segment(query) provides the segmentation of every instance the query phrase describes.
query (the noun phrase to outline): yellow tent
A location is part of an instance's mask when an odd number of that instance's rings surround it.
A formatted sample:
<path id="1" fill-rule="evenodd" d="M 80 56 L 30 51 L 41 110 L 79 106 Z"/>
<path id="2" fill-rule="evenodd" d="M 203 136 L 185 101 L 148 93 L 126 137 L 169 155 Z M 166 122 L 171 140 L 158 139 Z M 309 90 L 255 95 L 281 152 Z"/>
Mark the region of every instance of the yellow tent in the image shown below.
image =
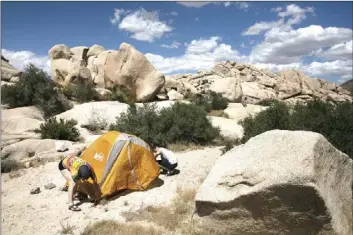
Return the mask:
<path id="1" fill-rule="evenodd" d="M 134 190 L 143 190 L 159 175 L 160 171 L 159 165 L 155 161 L 154 157 L 149 145 L 141 139 L 135 136 L 115 131 L 110 131 L 101 136 L 85 149 L 80 157 L 90 163 L 94 170 L 97 177 L 97 181 L 101 187 L 102 196 L 110 195 L 119 190 L 127 189 Z M 92 186 L 92 181 L 90 178 L 89 182 Z"/>

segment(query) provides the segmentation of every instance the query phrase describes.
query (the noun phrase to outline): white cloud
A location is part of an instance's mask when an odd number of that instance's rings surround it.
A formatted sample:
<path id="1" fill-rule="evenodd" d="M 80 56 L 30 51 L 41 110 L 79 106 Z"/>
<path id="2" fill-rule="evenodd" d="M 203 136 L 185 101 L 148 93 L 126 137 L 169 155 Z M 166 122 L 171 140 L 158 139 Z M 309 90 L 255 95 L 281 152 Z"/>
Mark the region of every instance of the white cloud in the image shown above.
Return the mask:
<path id="1" fill-rule="evenodd" d="M 184 44 L 187 46 L 185 54 L 181 56 L 177 57 L 165 57 L 149 53 L 145 55 L 151 62 L 155 67 L 158 70 L 164 73 L 171 73 L 181 71 L 186 71 L 202 69 L 210 69 L 218 62 L 226 60 L 242 61 L 246 61 L 246 57 L 242 56 L 238 51 L 233 49 L 230 45 L 223 44 L 219 44 L 218 41 L 220 41 L 220 37 L 215 36 L 207 39 L 201 38 L 200 39 L 191 41 L 189 44 Z"/>
<path id="2" fill-rule="evenodd" d="M 302 8 L 294 4 L 291 4 L 286 7 L 286 10 L 278 13 L 278 16 L 283 18 L 288 17 L 290 17 L 287 22 L 287 25 L 299 24 L 302 20 L 306 18 L 306 13 L 312 13 L 314 12 L 314 8 L 312 7 Z"/>
<path id="3" fill-rule="evenodd" d="M 119 29 L 127 32 L 131 33 L 131 37 L 137 40 L 144 41 L 152 42 L 156 40 L 156 39 L 160 39 L 163 35 L 173 30 L 173 28 L 168 25 L 164 22 L 160 21 L 159 18 L 158 12 L 149 12 L 142 8 L 142 9 L 136 11 L 131 13 L 127 14 L 125 18 L 122 19 L 119 25 Z M 117 25 L 119 18 L 116 16 L 120 17 L 120 10 L 117 15 L 117 11 L 114 19 Z"/>
<path id="4" fill-rule="evenodd" d="M 277 27 L 281 25 L 283 25 L 284 21 L 285 20 L 281 19 L 277 21 L 266 22 L 262 21 L 263 22 L 256 23 L 250 27 L 244 32 L 243 31 L 242 35 L 258 35 L 272 28 Z"/>
<path id="5" fill-rule="evenodd" d="M 337 44 L 325 50 L 326 49 L 321 48 L 314 53 L 312 54 L 318 57 L 321 57 L 330 60 L 344 59 L 349 60 L 353 58 L 353 47 L 352 49 L 353 40 L 346 42 Z"/>
<path id="6" fill-rule="evenodd" d="M 34 53 L 30 51 L 12 51 L 4 49 L 2 49 L 1 52 L 4 57 L 9 60 L 9 63 L 17 69 L 23 71 L 25 67 L 31 63 L 37 67 L 44 70 L 46 72 L 50 75 L 52 74 L 51 69 L 51 62 L 49 58 L 49 56 L 39 56 Z"/>
<path id="7" fill-rule="evenodd" d="M 186 7 L 193 8 L 200 8 L 207 5 L 212 4 L 217 5 L 221 5 L 221 4 L 225 6 L 226 7 L 230 7 L 228 6 L 234 5 L 241 9 L 245 10 L 246 12 L 250 5 L 246 2 L 238 2 L 234 1 L 232 2 L 228 1 L 224 2 L 211 2 L 213 1 L 208 2 L 196 1 L 194 2 L 177 2 L 177 3 L 182 5 Z"/>
<path id="8" fill-rule="evenodd" d="M 204 6 L 213 3 L 211 2 L 203 2 L 199 1 L 197 2 L 177 2 L 177 3 L 182 5 L 186 7 L 196 8 L 200 8 Z"/>
<path id="9" fill-rule="evenodd" d="M 188 44 L 187 53 L 192 54 L 200 54 L 211 51 L 213 49 L 218 45 L 217 41 L 221 40 L 221 38 L 216 36 L 212 37 L 208 38 L 210 39 L 205 39 L 201 38 L 197 40 L 192 40 L 190 44 Z"/>
<path id="10" fill-rule="evenodd" d="M 303 66 L 303 71 L 313 76 L 324 78 L 327 76 L 334 76 L 339 77 L 344 80 L 352 79 L 352 60 L 334 60 L 336 61 L 322 62 L 312 62 L 311 64 Z"/>
<path id="11" fill-rule="evenodd" d="M 224 2 L 224 6 L 227 7 L 231 5 L 233 3 L 231 2 L 227 1 L 229 2 Z"/>
<path id="12" fill-rule="evenodd" d="M 249 8 L 249 3 L 245 2 L 238 2 L 237 4 L 240 9 L 245 9 Z"/>
<path id="13" fill-rule="evenodd" d="M 123 9 L 116 9 L 118 8 L 114 9 L 114 17 L 110 19 L 111 24 L 116 25 L 120 20 L 121 15 L 124 15 L 130 12 L 128 9 L 128 11 Z"/>
<path id="14" fill-rule="evenodd" d="M 328 77 L 337 77 L 340 82 L 352 79 L 352 60 L 345 61 L 343 60 L 337 60 L 329 62 L 313 62 L 308 64 L 304 64 L 300 62 L 285 64 L 263 63 L 255 63 L 254 65 L 259 68 L 267 69 L 273 72 L 279 72 L 282 70 L 293 69 L 297 70 L 302 71 L 306 74 L 312 77 L 317 77 L 325 79 Z"/>
<path id="15" fill-rule="evenodd" d="M 173 41 L 173 43 L 169 45 L 165 44 L 162 44 L 161 47 L 173 49 L 171 48 L 179 48 L 181 45 L 182 44 L 176 41 Z"/>
<path id="16" fill-rule="evenodd" d="M 287 29 L 287 30 L 291 29 L 291 25 L 298 24 L 302 22 L 302 20 L 306 18 L 306 13 L 312 13 L 314 12 L 314 8 L 310 7 L 304 8 L 302 8 L 294 4 L 290 4 L 289 6 L 288 4 L 285 10 L 282 7 L 272 8 L 271 11 L 278 12 L 278 17 L 280 17 L 280 19 L 276 21 L 263 21 L 255 24 L 246 29 L 247 30 L 241 34 L 244 35 L 258 35 L 263 33 L 274 28 L 276 28 Z M 285 21 L 286 16 L 287 17 L 288 17 L 287 21 Z"/>
<path id="17" fill-rule="evenodd" d="M 271 8 L 271 12 L 278 12 L 282 11 L 283 8 L 279 6 L 275 8 Z"/>
<path id="18" fill-rule="evenodd" d="M 339 28 L 333 27 L 323 28 L 317 25 L 312 25 L 307 27 L 294 30 L 290 29 L 276 28 L 272 29 L 265 34 L 265 40 L 253 48 L 253 49 L 250 55 L 250 61 L 254 63 L 258 62 L 261 63 L 266 63 L 285 64 L 299 62 L 302 56 L 306 56 L 309 55 L 323 47 L 329 47 L 352 39 L 352 30 L 347 28 Z"/>
<path id="19" fill-rule="evenodd" d="M 243 43 L 241 43 L 240 47 L 241 45 L 241 48 L 247 48 L 245 44 Z"/>

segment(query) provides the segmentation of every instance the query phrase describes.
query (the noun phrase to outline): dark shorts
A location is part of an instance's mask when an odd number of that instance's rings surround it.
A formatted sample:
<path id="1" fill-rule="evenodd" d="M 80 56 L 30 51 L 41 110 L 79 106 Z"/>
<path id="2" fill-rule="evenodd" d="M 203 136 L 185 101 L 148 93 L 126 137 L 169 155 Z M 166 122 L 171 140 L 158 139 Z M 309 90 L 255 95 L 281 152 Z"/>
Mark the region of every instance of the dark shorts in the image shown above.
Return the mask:
<path id="1" fill-rule="evenodd" d="M 58 167 L 60 171 L 66 169 L 63 165 L 63 160 L 61 160 L 58 165 Z"/>
<path id="2" fill-rule="evenodd" d="M 161 159 L 163 160 L 159 160 L 157 161 L 159 164 L 160 165 L 163 167 L 168 169 L 169 170 L 174 170 L 178 165 L 177 163 L 173 164 L 170 164 L 168 160 L 164 158 Z"/>

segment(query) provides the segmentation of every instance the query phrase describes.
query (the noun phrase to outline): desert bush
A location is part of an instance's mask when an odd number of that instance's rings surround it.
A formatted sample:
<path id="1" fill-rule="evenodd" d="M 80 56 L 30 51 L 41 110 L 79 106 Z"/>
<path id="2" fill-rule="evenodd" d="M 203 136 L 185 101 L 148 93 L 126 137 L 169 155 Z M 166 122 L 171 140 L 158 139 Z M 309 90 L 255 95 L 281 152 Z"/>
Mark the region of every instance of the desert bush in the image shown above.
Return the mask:
<path id="1" fill-rule="evenodd" d="M 111 100 L 116 101 L 118 101 L 124 103 L 129 103 L 131 98 L 130 91 L 126 87 L 119 85 L 115 85 L 111 88 L 108 89 L 112 92 L 111 99 Z"/>
<path id="2" fill-rule="evenodd" d="M 227 108 L 228 104 L 228 100 L 225 98 L 219 93 L 217 93 L 212 91 L 209 93 L 209 97 L 211 104 L 213 110 L 223 110 Z"/>
<path id="3" fill-rule="evenodd" d="M 47 117 L 60 113 L 72 108 L 71 104 L 55 86 L 54 82 L 50 78 L 48 74 L 42 70 L 35 67 L 34 65 L 30 64 L 25 69 L 21 76 L 19 81 L 13 85 L 5 85 L 1 87 L 1 97 L 2 103 L 8 105 L 9 108 L 13 108 L 26 106 L 30 106 L 34 105 L 43 111 L 44 115 Z"/>
<path id="4" fill-rule="evenodd" d="M 42 139 L 54 139 L 61 140 L 78 141 L 80 137 L 80 134 L 78 130 L 75 126 L 78 123 L 73 119 L 65 121 L 64 119 L 57 120 L 56 117 L 52 117 L 48 119 L 45 122 L 40 125 L 40 128 L 35 130 L 36 133 L 40 133 Z"/>
<path id="5" fill-rule="evenodd" d="M 243 144 L 252 137 L 267 131 L 275 129 L 290 130 L 299 130 L 310 131 L 322 134 L 325 138 L 337 148 L 344 152 L 352 158 L 353 158 L 353 104 L 348 102 L 344 102 L 333 104 L 319 100 L 313 100 L 305 104 L 296 104 L 293 108 L 289 108 L 285 103 L 276 103 L 272 105 L 267 109 L 261 112 L 257 115 L 253 117 L 246 117 L 241 123 L 244 129 L 244 137 L 242 140 Z"/>
<path id="6" fill-rule="evenodd" d="M 1 160 L 1 173 L 8 173 L 10 172 L 18 169 L 22 167 L 21 166 L 20 163 L 15 160 L 11 159 L 4 159 L 6 160 Z"/>
<path id="7" fill-rule="evenodd" d="M 108 119 L 98 113 L 98 110 L 92 110 L 92 115 L 89 117 L 88 122 L 86 125 L 81 125 L 82 128 L 85 128 L 92 132 L 97 133 L 98 133 L 103 130 L 105 130 L 108 126 Z"/>
<path id="8" fill-rule="evenodd" d="M 99 95 L 95 88 L 93 81 L 85 79 L 79 79 L 73 84 L 69 84 L 66 89 L 65 93 L 67 96 L 72 98 L 81 103 L 99 100 Z"/>
<path id="9" fill-rule="evenodd" d="M 206 112 L 209 112 L 213 110 L 223 110 L 227 108 L 228 104 L 228 100 L 225 98 L 219 93 L 218 93 L 211 91 L 204 95 L 198 94 L 194 95 L 190 95 L 188 99 L 192 103 L 197 105 L 198 106 L 203 107 Z"/>
<path id="10" fill-rule="evenodd" d="M 123 132 L 130 133 L 138 136 L 150 143 L 155 143 L 159 145 L 166 146 L 166 145 L 181 142 L 186 142 L 203 145 L 208 143 L 219 135 L 219 129 L 212 126 L 211 122 L 208 119 L 205 111 L 201 108 L 194 104 L 175 103 L 172 107 L 164 108 L 157 112 L 157 106 L 154 104 L 145 104 L 141 107 L 136 107 L 136 105 L 130 105 L 129 109 L 118 118 L 116 124 L 110 126 L 110 130 L 117 130 Z"/>
<path id="11" fill-rule="evenodd" d="M 219 144 L 225 146 L 221 149 L 222 155 L 224 154 L 236 146 L 238 146 L 240 143 L 240 139 L 236 139 L 222 136 L 219 139 Z"/>
<path id="12" fill-rule="evenodd" d="M 266 99 L 262 100 L 258 102 L 257 101 L 257 105 L 267 106 L 271 106 L 281 102 L 281 101 L 274 99 Z"/>
<path id="13" fill-rule="evenodd" d="M 267 131 L 275 129 L 289 129 L 290 114 L 289 109 L 286 104 L 282 103 L 276 103 L 265 110 L 259 113 L 255 116 L 248 116 L 239 123 L 243 126 L 244 131 L 244 135 L 242 141 L 244 143 L 252 137 Z"/>

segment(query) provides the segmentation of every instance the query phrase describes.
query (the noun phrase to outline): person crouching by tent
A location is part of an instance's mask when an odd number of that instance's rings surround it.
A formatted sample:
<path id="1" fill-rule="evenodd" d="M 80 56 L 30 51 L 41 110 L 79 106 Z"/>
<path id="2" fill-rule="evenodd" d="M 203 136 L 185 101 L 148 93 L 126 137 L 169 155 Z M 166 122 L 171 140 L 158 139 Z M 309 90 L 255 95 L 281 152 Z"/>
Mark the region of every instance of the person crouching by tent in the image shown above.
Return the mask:
<path id="1" fill-rule="evenodd" d="M 152 147 L 154 152 L 154 156 L 157 158 L 159 155 L 161 158 L 161 160 L 157 160 L 158 164 L 160 165 L 163 170 L 167 171 L 167 175 L 169 176 L 173 173 L 175 169 L 178 165 L 178 159 L 176 155 L 171 151 L 165 148 L 161 147 L 159 147 L 153 144 Z"/>
<path id="2" fill-rule="evenodd" d="M 77 186 L 80 186 L 84 180 L 92 179 L 94 184 L 94 193 L 95 197 L 94 202 L 95 207 L 99 202 L 101 193 L 99 187 L 97 183 L 97 179 L 94 171 L 91 165 L 87 162 L 79 157 L 80 152 L 76 154 L 72 153 L 67 155 L 68 156 L 59 162 L 58 167 L 63 177 L 69 182 L 68 193 L 69 210 L 77 211 L 81 210 L 73 203 L 74 196 L 76 192 Z"/>

